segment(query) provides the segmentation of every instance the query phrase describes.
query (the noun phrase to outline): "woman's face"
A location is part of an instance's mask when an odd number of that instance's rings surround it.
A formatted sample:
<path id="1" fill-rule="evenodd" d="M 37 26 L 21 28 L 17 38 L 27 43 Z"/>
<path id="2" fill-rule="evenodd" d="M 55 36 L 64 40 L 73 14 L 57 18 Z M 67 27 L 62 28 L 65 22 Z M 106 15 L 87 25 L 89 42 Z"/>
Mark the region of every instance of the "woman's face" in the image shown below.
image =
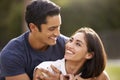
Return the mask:
<path id="1" fill-rule="evenodd" d="M 69 40 L 66 44 L 66 45 L 65 49 L 66 47 L 65 52 L 64 58 L 67 60 L 76 61 L 83 61 L 87 59 L 89 59 L 90 55 L 90 53 L 88 53 L 87 48 L 87 44 L 85 40 L 85 37 L 84 33 L 80 32 L 75 34 L 69 39 Z"/>

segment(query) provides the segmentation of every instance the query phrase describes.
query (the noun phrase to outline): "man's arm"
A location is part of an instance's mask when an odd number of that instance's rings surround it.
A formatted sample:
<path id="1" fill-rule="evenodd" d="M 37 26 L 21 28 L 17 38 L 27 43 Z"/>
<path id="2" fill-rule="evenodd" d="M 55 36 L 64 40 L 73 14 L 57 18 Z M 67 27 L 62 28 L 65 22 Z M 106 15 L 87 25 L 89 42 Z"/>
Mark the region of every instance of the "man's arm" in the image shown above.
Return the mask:
<path id="1" fill-rule="evenodd" d="M 19 75 L 13 76 L 5 77 L 5 80 L 30 80 L 30 79 L 27 74 L 21 74 Z"/>

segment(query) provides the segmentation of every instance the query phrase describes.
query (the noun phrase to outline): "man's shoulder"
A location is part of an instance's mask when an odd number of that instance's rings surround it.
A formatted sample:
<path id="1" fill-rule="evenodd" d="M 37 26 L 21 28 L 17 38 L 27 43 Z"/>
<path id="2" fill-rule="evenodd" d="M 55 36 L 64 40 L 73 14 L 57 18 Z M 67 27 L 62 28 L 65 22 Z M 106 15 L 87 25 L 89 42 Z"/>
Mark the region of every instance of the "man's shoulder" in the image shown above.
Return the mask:
<path id="1" fill-rule="evenodd" d="M 5 56 L 8 52 L 10 54 L 11 53 L 15 53 L 21 51 L 19 50 L 23 50 L 25 41 L 24 38 L 25 34 L 23 34 L 15 38 L 10 40 L 1 51 L 1 54 L 5 53 L 4 54 Z"/>
<path id="2" fill-rule="evenodd" d="M 58 47 L 59 49 L 61 45 L 62 48 L 64 48 L 66 42 L 68 38 L 68 37 L 65 36 L 61 34 L 58 38 L 57 40 L 57 44 L 55 46 L 60 46 Z"/>
<path id="3" fill-rule="evenodd" d="M 28 33 L 24 33 L 19 36 L 10 40 L 7 44 L 6 46 L 15 46 L 15 44 L 17 48 L 18 47 L 24 43 L 25 41 L 26 43 L 26 40 Z"/>
<path id="4" fill-rule="evenodd" d="M 62 34 L 61 33 L 59 37 L 63 39 L 68 39 L 68 37 Z"/>
<path id="5" fill-rule="evenodd" d="M 19 36 L 13 39 L 12 40 L 20 42 L 22 42 L 28 39 L 29 32 L 27 32 L 29 31 L 25 32 Z"/>
<path id="6" fill-rule="evenodd" d="M 22 37 L 24 37 L 24 34 L 21 35 L 16 38 L 15 38 L 8 42 L 8 44 L 4 47 L 0 53 L 0 57 L 1 63 L 0 61 L 0 66 L 2 69 L 2 73 L 3 71 L 2 76 L 7 75 L 12 75 L 20 73 L 22 73 L 22 71 L 20 70 L 18 70 L 18 68 L 21 69 L 19 68 L 25 64 L 24 58 L 25 60 L 26 58 L 25 59 L 26 55 L 27 54 L 23 54 L 25 53 L 24 47 L 25 48 L 23 45 L 22 41 L 21 43 Z M 14 73 L 9 73 L 9 72 L 13 72 Z M 2 64 L 2 68 L 1 66 Z M 5 70 L 7 69 L 7 71 Z M 6 71 L 6 74 L 5 72 Z"/>
<path id="7" fill-rule="evenodd" d="M 62 42 L 66 42 L 69 38 L 66 36 L 62 34 L 60 34 L 59 38 L 58 36 L 58 41 Z"/>

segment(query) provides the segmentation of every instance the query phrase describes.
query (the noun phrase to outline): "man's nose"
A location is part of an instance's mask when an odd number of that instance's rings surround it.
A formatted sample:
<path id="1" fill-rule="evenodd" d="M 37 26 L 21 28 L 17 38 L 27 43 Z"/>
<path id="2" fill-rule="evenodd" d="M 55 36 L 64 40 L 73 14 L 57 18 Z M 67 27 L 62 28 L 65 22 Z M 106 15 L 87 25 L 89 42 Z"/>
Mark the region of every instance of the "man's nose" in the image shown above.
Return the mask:
<path id="1" fill-rule="evenodd" d="M 59 36 L 60 34 L 60 29 L 56 29 L 54 33 L 54 35 Z"/>

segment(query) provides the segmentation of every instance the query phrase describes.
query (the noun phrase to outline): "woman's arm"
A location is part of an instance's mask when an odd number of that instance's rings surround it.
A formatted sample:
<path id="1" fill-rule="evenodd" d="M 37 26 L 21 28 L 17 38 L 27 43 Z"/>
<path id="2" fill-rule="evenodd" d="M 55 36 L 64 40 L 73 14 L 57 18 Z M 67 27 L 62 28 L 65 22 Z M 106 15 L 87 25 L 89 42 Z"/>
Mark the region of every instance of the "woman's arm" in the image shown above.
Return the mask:
<path id="1" fill-rule="evenodd" d="M 33 80 L 40 80 L 38 79 L 43 80 L 59 80 L 60 78 L 61 71 L 60 71 L 55 67 L 51 65 L 51 67 L 54 73 L 49 72 L 49 71 L 42 68 L 36 68 L 34 71 L 33 76 Z"/>

